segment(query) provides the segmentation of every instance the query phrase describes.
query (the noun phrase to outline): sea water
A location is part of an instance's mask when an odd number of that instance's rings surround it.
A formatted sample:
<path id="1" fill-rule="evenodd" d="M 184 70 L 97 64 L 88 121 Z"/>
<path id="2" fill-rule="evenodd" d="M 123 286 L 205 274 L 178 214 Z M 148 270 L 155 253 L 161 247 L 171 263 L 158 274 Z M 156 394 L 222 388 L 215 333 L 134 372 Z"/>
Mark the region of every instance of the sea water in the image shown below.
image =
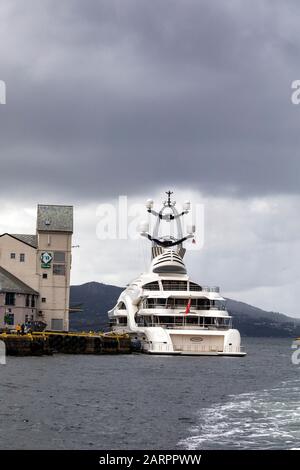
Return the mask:
<path id="1" fill-rule="evenodd" d="M 51 357 L 7 358 L 7 365 L 0 365 L 0 449 L 244 449 L 287 449 L 300 447 L 300 367 L 292 363 L 292 339 L 248 338 L 243 341 L 248 353 L 246 357 L 238 358 L 226 357 L 152 356 L 139 354 L 102 356 L 74 355 L 55 355 Z"/>

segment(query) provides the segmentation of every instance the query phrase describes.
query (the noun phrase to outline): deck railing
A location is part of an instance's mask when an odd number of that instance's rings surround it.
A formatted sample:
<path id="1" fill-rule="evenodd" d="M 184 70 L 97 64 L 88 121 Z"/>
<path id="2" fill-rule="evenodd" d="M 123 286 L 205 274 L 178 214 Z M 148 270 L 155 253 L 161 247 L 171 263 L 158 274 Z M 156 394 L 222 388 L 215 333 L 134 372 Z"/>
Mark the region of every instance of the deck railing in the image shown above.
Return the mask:
<path id="1" fill-rule="evenodd" d="M 220 291 L 220 290 L 219 286 L 202 286 L 202 291 L 211 292 L 219 293 Z"/>
<path id="2" fill-rule="evenodd" d="M 193 329 L 197 330 L 201 329 L 208 330 L 227 330 L 231 328 L 232 326 L 231 324 L 225 325 L 212 325 L 194 324 L 190 324 L 184 323 L 180 324 L 170 323 L 164 323 L 142 322 L 137 322 L 138 326 L 151 327 L 161 327 L 167 329 Z"/>
<path id="3" fill-rule="evenodd" d="M 142 309 L 158 309 L 179 310 L 187 307 L 188 298 L 187 300 L 186 304 L 174 305 L 176 304 L 167 304 L 166 302 L 162 302 L 148 303 L 146 300 L 142 306 Z M 205 304 L 199 304 L 195 306 L 192 303 L 191 308 L 193 311 L 202 310 L 226 310 L 226 309 L 225 305 L 221 304 L 217 305 Z"/>
<path id="4" fill-rule="evenodd" d="M 192 283 L 188 286 L 188 283 L 185 281 L 179 282 L 181 281 L 175 282 L 163 280 L 163 291 L 183 291 L 202 292 L 200 291 L 209 292 L 214 292 L 219 294 L 220 290 L 219 286 L 202 286 Z M 160 290 L 158 285 L 153 285 L 152 286 L 150 282 L 148 286 L 147 284 L 143 286 L 144 290 L 156 291 Z"/>

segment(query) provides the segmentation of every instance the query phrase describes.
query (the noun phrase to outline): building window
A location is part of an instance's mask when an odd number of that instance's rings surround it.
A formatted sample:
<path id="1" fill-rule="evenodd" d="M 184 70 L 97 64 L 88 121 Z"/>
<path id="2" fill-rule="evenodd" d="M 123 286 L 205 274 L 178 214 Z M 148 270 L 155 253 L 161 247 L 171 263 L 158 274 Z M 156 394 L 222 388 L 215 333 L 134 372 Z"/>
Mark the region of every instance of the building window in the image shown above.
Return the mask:
<path id="1" fill-rule="evenodd" d="M 43 277 L 42 275 L 43 279 L 47 279 L 48 277 L 47 273 L 43 273 Z"/>
<path id="2" fill-rule="evenodd" d="M 14 325 L 14 314 L 12 313 L 7 313 L 6 315 L 5 313 L 4 320 L 5 324 L 10 325 Z"/>
<path id="3" fill-rule="evenodd" d="M 55 251 L 54 254 L 54 263 L 65 263 L 65 252 L 61 251 Z"/>
<path id="4" fill-rule="evenodd" d="M 16 253 L 11 253 L 10 256 L 11 259 L 15 259 L 16 257 Z"/>
<path id="5" fill-rule="evenodd" d="M 31 300 L 31 307 L 34 308 L 35 306 L 35 297 L 36 296 L 32 295 Z"/>
<path id="6" fill-rule="evenodd" d="M 30 306 L 30 296 L 28 293 L 26 296 L 26 301 L 25 306 L 28 307 Z"/>
<path id="7" fill-rule="evenodd" d="M 63 329 L 63 320 L 61 319 L 56 319 L 52 318 L 51 321 L 51 329 L 54 330 L 62 331 Z"/>
<path id="8" fill-rule="evenodd" d="M 54 254 L 53 275 L 60 275 L 64 276 L 66 273 L 65 261 L 66 259 L 65 252 L 61 251 L 55 251 Z"/>
<path id="9" fill-rule="evenodd" d="M 25 254 L 24 253 L 20 253 L 20 262 L 25 262 Z"/>
<path id="10" fill-rule="evenodd" d="M 43 298 L 41 299 L 42 303 L 46 303 L 46 298 L 45 297 L 41 297 Z"/>
<path id="11" fill-rule="evenodd" d="M 63 264 L 53 264 L 53 274 L 56 275 L 60 275 L 64 276 L 65 274 L 65 265 Z"/>
<path id="12" fill-rule="evenodd" d="M 15 294 L 13 293 L 6 293 L 5 296 L 5 305 L 15 305 Z"/>

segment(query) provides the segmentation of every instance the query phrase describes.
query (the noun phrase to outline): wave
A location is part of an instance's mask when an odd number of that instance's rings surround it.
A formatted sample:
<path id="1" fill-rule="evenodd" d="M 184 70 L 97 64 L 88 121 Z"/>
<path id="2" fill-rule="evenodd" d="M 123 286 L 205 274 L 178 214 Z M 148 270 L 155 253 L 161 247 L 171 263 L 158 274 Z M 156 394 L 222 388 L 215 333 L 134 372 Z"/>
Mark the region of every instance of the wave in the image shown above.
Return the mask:
<path id="1" fill-rule="evenodd" d="M 281 383 L 278 387 L 255 392 L 229 396 L 229 401 L 224 404 L 220 404 L 199 410 L 198 416 L 198 424 L 189 430 L 191 435 L 178 443 L 178 447 L 190 450 L 205 449 L 292 449 L 299 448 L 300 438 L 300 380 L 290 380 Z"/>

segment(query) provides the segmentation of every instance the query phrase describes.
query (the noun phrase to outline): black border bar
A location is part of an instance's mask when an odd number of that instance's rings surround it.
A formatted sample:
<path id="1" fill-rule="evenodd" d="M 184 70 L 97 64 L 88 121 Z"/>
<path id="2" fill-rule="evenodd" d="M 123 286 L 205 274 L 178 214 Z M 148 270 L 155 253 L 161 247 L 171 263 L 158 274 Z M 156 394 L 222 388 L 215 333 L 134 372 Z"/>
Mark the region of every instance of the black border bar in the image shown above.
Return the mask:
<path id="1" fill-rule="evenodd" d="M 58 468 L 65 467 L 70 469 L 75 468 L 93 469 L 110 468 L 129 469 L 159 467 L 174 467 L 174 465 L 208 468 L 215 466 L 222 468 L 252 467 L 260 465 L 267 468 L 271 465 L 285 467 L 294 465 L 298 469 L 300 460 L 300 450 L 259 450 L 255 451 L 233 450 L 222 451 L 216 450 L 191 451 L 175 450 L 135 450 L 131 451 L 127 450 L 51 450 L 0 450 L 1 465 L 4 469 L 4 462 L 11 468 L 27 466 L 31 469 L 47 467 Z"/>

